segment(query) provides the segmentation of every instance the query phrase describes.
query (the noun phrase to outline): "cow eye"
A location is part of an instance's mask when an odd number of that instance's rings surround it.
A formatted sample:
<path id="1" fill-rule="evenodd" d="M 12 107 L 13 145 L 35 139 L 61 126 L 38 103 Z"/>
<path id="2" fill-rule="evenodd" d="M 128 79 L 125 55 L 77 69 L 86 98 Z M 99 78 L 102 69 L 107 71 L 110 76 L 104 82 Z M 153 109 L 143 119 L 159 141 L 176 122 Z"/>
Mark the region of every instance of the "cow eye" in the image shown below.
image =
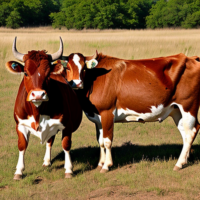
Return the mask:
<path id="1" fill-rule="evenodd" d="M 25 76 L 29 76 L 28 75 L 25 71 L 24 74 Z"/>

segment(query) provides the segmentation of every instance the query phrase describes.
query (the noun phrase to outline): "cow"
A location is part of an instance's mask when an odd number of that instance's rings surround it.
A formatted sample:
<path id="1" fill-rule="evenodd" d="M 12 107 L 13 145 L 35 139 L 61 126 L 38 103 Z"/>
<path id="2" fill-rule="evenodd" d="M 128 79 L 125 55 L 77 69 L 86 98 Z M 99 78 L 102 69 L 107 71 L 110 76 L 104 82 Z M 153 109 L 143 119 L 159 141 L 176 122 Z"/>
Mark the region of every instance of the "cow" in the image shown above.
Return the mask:
<path id="1" fill-rule="evenodd" d="M 113 128 L 115 122 L 153 122 L 157 121 L 161 122 L 171 115 L 182 136 L 183 142 L 183 147 L 179 158 L 173 170 L 180 170 L 187 162 L 192 144 L 200 127 L 197 117 L 200 101 L 200 67 L 199 56 L 188 57 L 181 53 L 181 54 L 164 57 L 136 60 L 129 60 L 121 59 L 102 54 L 97 52 L 92 56 L 85 56 L 79 53 L 73 53 L 68 56 L 63 56 L 62 61 L 66 66 L 68 82 L 80 89 L 76 91 L 82 108 L 89 120 L 95 123 L 96 127 L 97 137 L 100 147 L 100 157 L 98 165 L 101 173 L 106 173 L 113 164 L 111 149 L 113 137 Z"/>
<path id="2" fill-rule="evenodd" d="M 15 61 L 10 61 L 6 63 L 6 67 L 11 73 L 18 74 L 23 73 L 24 75 L 23 79 L 20 84 L 14 107 L 14 118 L 16 122 L 16 131 L 18 135 L 18 141 L 19 157 L 14 177 L 15 180 L 20 180 L 23 176 L 23 170 L 25 169 L 24 160 L 24 156 L 28 145 L 30 134 L 32 134 L 40 138 L 42 144 L 46 142 L 46 153 L 45 153 L 43 166 L 51 166 L 51 149 L 54 142 L 55 136 L 59 130 L 62 131 L 62 146 L 65 156 L 65 162 L 64 166 L 65 170 L 65 178 L 71 178 L 73 173 L 72 170 L 72 164 L 70 156 L 71 140 L 72 132 L 76 131 L 80 124 L 82 119 L 82 110 L 75 93 L 62 74 L 63 69 L 51 63 L 61 57 L 63 52 L 63 43 L 60 37 L 60 48 L 56 53 L 48 54 L 44 50 L 40 51 L 29 51 L 28 54 L 23 54 L 17 51 L 16 42 L 17 37 L 15 37 L 13 44 L 12 51 L 16 59 L 24 63 L 24 65 Z"/>

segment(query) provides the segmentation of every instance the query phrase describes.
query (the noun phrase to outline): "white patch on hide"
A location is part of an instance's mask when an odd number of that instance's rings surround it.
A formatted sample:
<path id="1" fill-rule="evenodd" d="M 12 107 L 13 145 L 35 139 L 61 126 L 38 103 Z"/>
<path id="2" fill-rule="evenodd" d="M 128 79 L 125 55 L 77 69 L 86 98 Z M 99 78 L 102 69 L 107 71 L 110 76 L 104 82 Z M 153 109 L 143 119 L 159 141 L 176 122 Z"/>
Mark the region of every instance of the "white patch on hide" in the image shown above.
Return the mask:
<path id="1" fill-rule="evenodd" d="M 161 121 L 165 119 L 166 119 L 173 109 L 174 109 L 173 106 L 170 105 L 170 106 L 163 108 L 165 107 L 161 104 L 156 107 L 155 106 L 151 106 L 150 111 L 151 109 L 151 112 L 145 113 L 138 113 L 134 111 L 127 108 L 125 109 L 117 109 L 115 112 L 115 122 L 124 122 L 135 121 L 139 121 L 140 119 L 144 121 L 144 122 L 148 122 L 157 121 L 157 120 Z"/>
<path id="2" fill-rule="evenodd" d="M 80 74 L 82 67 L 80 63 L 79 64 L 80 58 L 77 54 L 74 54 L 73 59 L 73 61 L 78 68 L 79 72 L 79 74 Z"/>
<path id="3" fill-rule="evenodd" d="M 19 119 L 18 129 L 19 131 L 23 133 L 23 134 L 27 141 L 27 136 L 29 132 L 34 135 L 40 138 L 42 144 L 50 139 L 52 136 L 57 134 L 58 130 L 62 130 L 65 128 L 61 122 L 60 123 L 60 119 L 50 119 L 50 117 L 46 115 L 40 115 L 39 126 L 39 131 L 36 131 L 31 127 L 31 123 L 35 122 L 35 120 L 33 116 L 32 116 L 28 119 L 22 120 L 24 119 L 20 119 L 17 115 L 18 121 Z"/>

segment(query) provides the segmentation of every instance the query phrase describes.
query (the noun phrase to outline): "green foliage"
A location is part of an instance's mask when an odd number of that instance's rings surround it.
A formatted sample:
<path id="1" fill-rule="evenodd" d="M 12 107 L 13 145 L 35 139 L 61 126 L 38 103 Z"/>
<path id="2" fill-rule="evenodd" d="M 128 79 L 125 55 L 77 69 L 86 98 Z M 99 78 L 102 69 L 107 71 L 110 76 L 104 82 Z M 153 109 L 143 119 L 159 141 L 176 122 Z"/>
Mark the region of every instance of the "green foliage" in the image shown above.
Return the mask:
<path id="1" fill-rule="evenodd" d="M 51 24 L 51 21 L 49 16 L 51 12 L 57 12 L 59 8 L 60 4 L 59 5 L 60 0 L 1 0 L 0 3 L 0 11 L 1 9 L 0 18 L 0 26 L 4 26 L 12 28 L 17 28 L 21 26 L 31 26 L 46 25 Z"/>
<path id="2" fill-rule="evenodd" d="M 20 13 L 16 10 L 18 9 L 14 9 L 10 14 L 8 18 L 6 20 L 6 26 L 9 27 L 14 28 L 18 28 L 20 27 L 21 19 Z"/>
<path id="3" fill-rule="evenodd" d="M 200 0 L 168 0 L 170 1 L 163 0 L 159 0 L 150 10 L 150 15 L 146 17 L 146 21 L 147 27 L 152 28 L 174 27 L 193 28 L 198 27 L 200 24 L 200 20 L 199 22 L 200 16 L 199 10 L 200 8 Z"/>
<path id="4" fill-rule="evenodd" d="M 145 19 L 152 4 L 152 0 L 93 0 L 64 0 L 61 7 L 60 12 L 56 13 L 52 13 L 50 16 L 53 22 L 53 28 L 60 28 L 61 26 L 65 26 L 69 29 L 74 28 L 76 29 L 91 28 L 105 29 L 110 28 L 127 28 L 131 29 L 138 28 L 145 28 Z"/>
<path id="5" fill-rule="evenodd" d="M 69 29 L 76 29 L 80 30 L 85 28 L 88 29 L 129 29 L 158 28 L 172 27 L 195 28 L 200 25 L 200 0 L 0 0 L 0 26 L 4 26 L 13 28 L 17 28 L 21 26 L 28 26 L 51 25 L 55 28 L 60 28 L 63 26 Z"/>
<path id="6" fill-rule="evenodd" d="M 10 13 L 10 8 L 9 4 L 4 2 L 4 4 L 3 2 L 0 6 L 1 13 L 0 11 L 0 26 L 5 26 L 6 24 L 6 20 Z"/>

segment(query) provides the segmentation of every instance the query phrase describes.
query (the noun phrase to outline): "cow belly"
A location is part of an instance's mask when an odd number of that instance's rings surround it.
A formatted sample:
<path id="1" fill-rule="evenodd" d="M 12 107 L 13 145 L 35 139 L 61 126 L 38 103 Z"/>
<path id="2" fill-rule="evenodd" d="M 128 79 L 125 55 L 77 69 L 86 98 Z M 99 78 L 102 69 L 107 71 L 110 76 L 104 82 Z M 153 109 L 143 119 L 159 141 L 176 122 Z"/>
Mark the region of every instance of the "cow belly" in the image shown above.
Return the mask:
<path id="1" fill-rule="evenodd" d="M 156 107 L 154 106 L 151 106 L 151 112 L 145 113 L 138 113 L 133 110 L 127 109 L 129 108 L 124 109 L 120 108 L 121 109 L 115 109 L 113 113 L 115 117 L 115 122 L 124 122 L 139 121 L 146 122 L 161 121 L 167 118 L 174 108 L 173 109 L 172 103 L 170 106 L 166 107 L 165 108 L 162 104 Z"/>
<path id="2" fill-rule="evenodd" d="M 50 119 L 50 117 L 45 115 L 40 115 L 39 126 L 39 130 L 37 131 L 32 128 L 31 124 L 36 122 L 35 121 L 35 120 L 33 116 L 32 116 L 28 119 L 21 119 L 18 117 L 19 122 L 18 126 L 18 130 L 23 133 L 24 136 L 27 141 L 27 135 L 30 133 L 40 138 L 42 144 L 47 141 L 60 130 L 62 130 L 65 128 L 59 119 Z"/>

